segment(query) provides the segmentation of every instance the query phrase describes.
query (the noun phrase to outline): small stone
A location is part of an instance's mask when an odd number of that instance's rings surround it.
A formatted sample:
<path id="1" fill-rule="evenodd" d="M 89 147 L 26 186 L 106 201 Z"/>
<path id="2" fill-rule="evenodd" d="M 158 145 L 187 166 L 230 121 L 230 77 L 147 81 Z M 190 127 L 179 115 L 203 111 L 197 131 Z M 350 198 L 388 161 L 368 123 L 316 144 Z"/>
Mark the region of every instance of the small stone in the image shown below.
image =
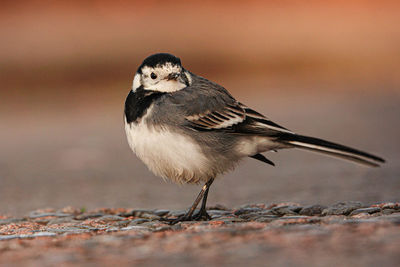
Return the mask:
<path id="1" fill-rule="evenodd" d="M 107 229 L 106 232 L 116 232 L 120 230 L 119 228 L 115 227 L 111 227 Z"/>
<path id="2" fill-rule="evenodd" d="M 155 209 L 154 214 L 158 216 L 163 216 L 168 215 L 169 211 L 170 210 L 156 210 Z"/>
<path id="3" fill-rule="evenodd" d="M 382 210 L 378 207 L 371 207 L 369 208 L 362 208 L 354 210 L 350 213 L 350 216 L 352 216 L 362 213 L 372 214 L 378 212 Z"/>
<path id="4" fill-rule="evenodd" d="M 384 209 L 383 208 L 382 213 L 383 215 L 387 215 L 397 212 L 397 210 L 388 208 Z"/>
<path id="5" fill-rule="evenodd" d="M 316 204 L 318 205 L 312 205 L 304 207 L 300 210 L 299 214 L 302 215 L 310 216 L 321 215 L 323 210 L 327 208 L 327 206 L 320 205 Z"/>
<path id="6" fill-rule="evenodd" d="M 50 220 L 48 219 L 41 219 L 37 220 L 34 220 L 35 223 L 42 225 L 47 225 L 48 224 Z"/>
<path id="7" fill-rule="evenodd" d="M 157 227 L 152 231 L 154 232 L 161 232 L 165 231 L 172 230 L 172 227 L 168 225 L 164 225 L 166 226 L 161 226 Z"/>
<path id="8" fill-rule="evenodd" d="M 215 204 L 217 205 L 212 206 L 207 209 L 212 210 L 217 210 L 226 211 L 230 211 L 230 209 L 220 204 Z"/>
<path id="9" fill-rule="evenodd" d="M 231 211 L 221 210 L 207 210 L 207 213 L 211 216 L 219 216 L 232 214 L 232 212 Z"/>
<path id="10" fill-rule="evenodd" d="M 144 219 L 155 220 L 159 220 L 161 217 L 155 214 L 147 213 L 144 213 L 140 214 L 140 216 L 137 216 Z"/>
<path id="11" fill-rule="evenodd" d="M 36 237 L 43 237 L 56 236 L 56 234 L 52 232 L 36 232 L 38 233 L 34 233 L 33 236 Z"/>
<path id="12" fill-rule="evenodd" d="M 125 211 L 118 214 L 116 215 L 124 217 L 129 217 L 133 216 L 133 210 L 128 210 L 130 211 Z"/>
<path id="13" fill-rule="evenodd" d="M 0 235 L 0 241 L 4 240 L 19 239 L 33 238 L 38 237 L 47 237 L 56 236 L 56 234 L 51 232 L 36 232 L 38 233 L 30 234 L 23 234 L 17 235 L 19 234 L 13 235 Z"/>
<path id="14" fill-rule="evenodd" d="M 252 213 L 264 211 L 263 210 L 262 208 L 255 207 L 251 207 L 249 208 L 241 208 L 235 211 L 234 214 L 234 215 L 239 216 L 239 215 Z"/>
<path id="15" fill-rule="evenodd" d="M 29 218 L 33 218 L 50 217 L 66 217 L 71 216 L 70 214 L 62 213 L 52 213 L 54 212 L 46 213 L 39 213 L 35 211 L 29 214 Z"/>
<path id="16" fill-rule="evenodd" d="M 230 216 L 224 217 L 226 216 L 223 216 L 219 217 L 214 219 L 214 218 L 210 221 L 222 221 L 226 223 L 239 222 L 243 222 L 244 220 L 239 217 L 234 217 Z"/>
<path id="17" fill-rule="evenodd" d="M 56 224 L 71 223 L 79 223 L 79 221 L 74 219 L 71 217 L 66 217 L 62 218 L 56 218 L 48 221 L 48 225 Z"/>
<path id="18" fill-rule="evenodd" d="M 146 222 L 149 222 L 149 220 L 147 219 L 138 218 L 140 219 L 135 219 L 129 222 L 128 226 L 130 226 L 142 224 Z"/>
<path id="19" fill-rule="evenodd" d="M 120 227 L 126 227 L 129 223 L 130 225 L 130 221 L 128 220 L 124 220 L 122 221 L 118 221 L 114 223 L 113 222 L 113 226 Z"/>
<path id="20" fill-rule="evenodd" d="M 154 211 L 153 210 L 139 209 L 134 209 L 136 210 L 132 210 L 131 215 L 133 216 L 140 217 L 141 214 L 154 214 Z"/>
<path id="21" fill-rule="evenodd" d="M 147 227 L 143 226 L 131 225 L 133 226 L 129 226 L 119 229 L 123 231 L 134 230 L 150 231 L 149 230 Z"/>
<path id="22" fill-rule="evenodd" d="M 177 210 L 179 211 L 171 211 L 169 214 L 169 215 L 174 217 L 178 217 L 182 215 L 186 214 L 186 211 L 182 210 Z"/>
<path id="23" fill-rule="evenodd" d="M 382 207 L 382 209 L 400 209 L 400 203 L 385 203 Z"/>
<path id="24" fill-rule="evenodd" d="M 348 202 L 341 202 L 334 204 L 334 205 L 323 210 L 322 213 L 323 216 L 328 215 L 348 215 L 354 210 L 365 207 L 361 202 L 356 202 L 350 201 Z"/>
<path id="25" fill-rule="evenodd" d="M 181 225 L 179 224 L 173 224 L 175 225 L 171 225 L 171 230 L 175 231 L 182 230 L 183 229 Z"/>
<path id="26" fill-rule="evenodd" d="M 301 219 L 308 219 L 311 217 L 307 216 L 296 215 L 294 216 L 290 215 L 286 215 L 279 218 L 280 219 L 287 219 L 285 220 L 292 219 L 296 220 Z"/>
<path id="27" fill-rule="evenodd" d="M 300 211 L 301 209 L 301 207 L 293 206 L 282 206 L 280 207 L 275 207 L 271 209 L 271 212 L 276 215 L 280 216 L 289 215 L 298 215 L 297 211 Z"/>
<path id="28" fill-rule="evenodd" d="M 20 235 L 0 235 L 0 241 L 5 240 L 9 240 L 17 238 L 19 238 Z"/>
<path id="29" fill-rule="evenodd" d="M 88 219 L 97 218 L 105 215 L 102 213 L 90 213 L 88 214 L 82 214 L 75 216 L 75 219 L 78 220 L 84 220 Z"/>
<path id="30" fill-rule="evenodd" d="M 90 232 L 93 229 L 84 229 L 77 227 L 59 227 L 61 228 L 56 228 L 46 229 L 50 232 L 57 233 L 74 233 L 74 234 Z"/>
<path id="31" fill-rule="evenodd" d="M 274 220 L 277 220 L 275 219 L 280 217 L 276 216 L 272 216 L 270 217 L 264 216 L 260 217 L 259 217 L 254 220 L 254 221 L 259 222 L 270 222 Z"/>
<path id="32" fill-rule="evenodd" d="M 95 222 L 107 222 L 120 221 L 125 219 L 126 218 L 116 215 L 105 215 L 103 216 L 96 219 L 95 218 Z"/>

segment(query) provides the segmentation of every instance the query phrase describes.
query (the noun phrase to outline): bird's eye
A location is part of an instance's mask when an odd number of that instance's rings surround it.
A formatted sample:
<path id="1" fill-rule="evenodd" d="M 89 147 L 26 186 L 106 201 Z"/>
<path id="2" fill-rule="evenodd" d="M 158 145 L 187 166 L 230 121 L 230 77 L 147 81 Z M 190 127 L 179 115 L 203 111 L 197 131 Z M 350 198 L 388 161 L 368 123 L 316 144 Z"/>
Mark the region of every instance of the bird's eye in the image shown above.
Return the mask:
<path id="1" fill-rule="evenodd" d="M 157 76 L 153 71 L 150 76 L 151 76 L 152 79 L 156 79 L 157 77 Z"/>

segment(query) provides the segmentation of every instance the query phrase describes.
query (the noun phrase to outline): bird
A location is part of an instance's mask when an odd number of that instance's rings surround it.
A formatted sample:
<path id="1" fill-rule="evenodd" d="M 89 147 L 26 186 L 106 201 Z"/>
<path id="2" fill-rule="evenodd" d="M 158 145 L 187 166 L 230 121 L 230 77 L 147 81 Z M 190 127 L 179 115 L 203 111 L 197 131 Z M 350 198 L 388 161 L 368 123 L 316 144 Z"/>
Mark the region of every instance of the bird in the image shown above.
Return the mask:
<path id="1" fill-rule="evenodd" d="M 376 168 L 386 161 L 382 158 L 350 147 L 313 137 L 298 134 L 274 122 L 267 117 L 235 99 L 225 88 L 218 84 L 191 72 L 183 67 L 180 58 L 168 53 L 157 53 L 147 57 L 138 68 L 134 76 L 132 87 L 125 101 L 124 114 L 125 131 L 130 148 L 145 165 L 156 175 L 179 184 L 194 184 L 205 183 L 194 202 L 185 214 L 168 221 L 173 224 L 183 221 L 212 219 L 205 208 L 210 187 L 215 180 L 223 174 L 234 169 L 241 159 L 249 157 L 274 166 L 275 165 L 261 153 L 283 149 L 294 148 L 318 152 L 342 158 Z M 202 200 L 200 210 L 195 211 Z"/>

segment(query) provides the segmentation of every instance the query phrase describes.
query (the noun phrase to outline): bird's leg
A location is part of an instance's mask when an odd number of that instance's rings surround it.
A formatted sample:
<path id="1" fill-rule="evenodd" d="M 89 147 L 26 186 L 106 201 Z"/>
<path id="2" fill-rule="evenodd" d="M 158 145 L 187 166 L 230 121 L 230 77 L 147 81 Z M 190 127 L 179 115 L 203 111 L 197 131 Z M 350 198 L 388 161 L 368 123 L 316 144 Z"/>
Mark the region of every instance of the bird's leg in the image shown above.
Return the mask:
<path id="1" fill-rule="evenodd" d="M 208 187 L 207 187 L 203 197 L 202 204 L 199 212 L 194 215 L 193 218 L 193 219 L 197 221 L 198 220 L 211 220 L 211 216 L 207 213 L 206 208 L 206 204 L 209 191 L 211 185 L 214 180 L 214 178 L 212 178 L 209 182 Z"/>
<path id="2" fill-rule="evenodd" d="M 199 213 L 201 213 L 202 210 L 209 216 L 206 212 L 205 208 L 206 204 L 207 197 L 209 189 L 214 180 L 214 178 L 213 178 L 206 182 L 206 183 L 202 188 L 200 192 L 189 210 L 185 215 L 180 216 L 177 218 L 170 221 L 169 220 L 170 224 L 175 224 L 179 222 L 192 220 L 192 216 L 200 201 L 203 198 L 201 209 Z M 195 220 L 199 220 L 203 218 L 205 216 L 201 216 L 198 218 L 194 218 Z M 197 214 L 194 216 L 198 217 Z M 204 197 L 206 198 L 204 200 L 203 196 Z"/>

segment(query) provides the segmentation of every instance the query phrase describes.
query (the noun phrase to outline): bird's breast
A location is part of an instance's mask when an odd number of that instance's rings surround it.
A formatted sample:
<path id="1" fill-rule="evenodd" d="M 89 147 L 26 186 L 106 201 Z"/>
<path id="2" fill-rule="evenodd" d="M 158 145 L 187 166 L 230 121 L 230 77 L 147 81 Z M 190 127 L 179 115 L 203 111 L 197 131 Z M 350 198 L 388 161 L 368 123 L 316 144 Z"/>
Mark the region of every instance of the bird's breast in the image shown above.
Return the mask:
<path id="1" fill-rule="evenodd" d="M 206 156 L 202 152 L 200 146 L 189 137 L 179 133 L 171 131 L 168 127 L 159 127 L 147 124 L 145 116 L 137 123 L 130 123 L 125 119 L 125 129 L 129 145 L 135 153 L 147 166 L 153 173 L 165 179 L 169 179 L 177 183 L 196 183 L 207 180 L 215 175 Z"/>

